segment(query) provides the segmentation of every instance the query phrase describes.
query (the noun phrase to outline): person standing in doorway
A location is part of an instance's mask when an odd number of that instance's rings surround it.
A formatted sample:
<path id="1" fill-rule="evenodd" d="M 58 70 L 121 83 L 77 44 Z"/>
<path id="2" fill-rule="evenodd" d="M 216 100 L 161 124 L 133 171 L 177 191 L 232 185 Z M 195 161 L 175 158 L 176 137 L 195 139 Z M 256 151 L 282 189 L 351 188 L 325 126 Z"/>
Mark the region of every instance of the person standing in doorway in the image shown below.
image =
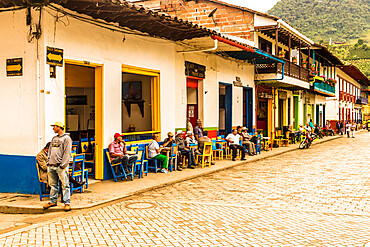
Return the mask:
<path id="1" fill-rule="evenodd" d="M 188 131 L 193 132 L 193 127 L 190 121 L 190 118 L 187 118 L 186 129 L 187 132 L 190 132 Z"/>
<path id="2" fill-rule="evenodd" d="M 60 122 L 55 122 L 52 126 L 54 131 L 57 135 L 52 138 L 49 150 L 48 151 L 48 181 L 50 188 L 50 202 L 42 207 L 45 209 L 52 207 L 57 206 L 58 193 L 59 191 L 58 184 L 58 180 L 62 181 L 61 182 L 63 195 L 64 209 L 66 211 L 71 211 L 70 198 L 70 193 L 69 170 L 69 163 L 71 159 L 72 140 L 68 133 L 64 133 L 64 125 Z"/>

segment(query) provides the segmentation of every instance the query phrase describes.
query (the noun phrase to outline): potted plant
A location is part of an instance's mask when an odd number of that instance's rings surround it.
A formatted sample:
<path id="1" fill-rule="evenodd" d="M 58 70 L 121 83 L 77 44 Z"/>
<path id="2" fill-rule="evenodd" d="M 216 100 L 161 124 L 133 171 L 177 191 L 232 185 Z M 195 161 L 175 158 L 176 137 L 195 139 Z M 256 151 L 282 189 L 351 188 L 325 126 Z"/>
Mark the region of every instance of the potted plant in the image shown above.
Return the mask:
<path id="1" fill-rule="evenodd" d="M 308 62 L 307 61 L 303 61 L 302 63 L 302 67 L 304 68 L 308 68 L 307 67 Z"/>
<path id="2" fill-rule="evenodd" d="M 316 68 L 315 64 L 312 64 L 311 66 L 311 70 L 314 71 L 316 70 Z"/>
<path id="3" fill-rule="evenodd" d="M 283 50 L 281 51 L 279 51 L 279 57 L 282 58 L 284 57 L 286 52 Z"/>
<path id="4" fill-rule="evenodd" d="M 295 56 L 292 57 L 292 62 L 295 63 L 297 63 L 297 57 Z"/>

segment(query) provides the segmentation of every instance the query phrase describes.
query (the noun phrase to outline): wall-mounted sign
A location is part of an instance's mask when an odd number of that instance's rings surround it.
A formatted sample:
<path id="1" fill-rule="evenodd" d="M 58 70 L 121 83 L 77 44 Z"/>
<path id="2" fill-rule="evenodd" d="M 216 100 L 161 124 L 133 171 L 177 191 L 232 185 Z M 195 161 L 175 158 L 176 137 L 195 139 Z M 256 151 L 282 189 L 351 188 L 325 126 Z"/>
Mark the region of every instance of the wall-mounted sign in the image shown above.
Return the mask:
<path id="1" fill-rule="evenodd" d="M 47 47 L 47 51 L 46 58 L 47 59 L 46 63 L 51 65 L 58 66 L 62 67 L 63 65 L 63 49 L 55 48 L 51 47 Z"/>
<path id="2" fill-rule="evenodd" d="M 279 91 L 279 99 L 287 99 L 287 92 L 281 91 Z"/>
<path id="3" fill-rule="evenodd" d="M 258 95 L 259 98 L 265 98 L 272 99 L 273 97 L 273 95 L 268 93 L 263 92 L 259 92 Z"/>
<path id="4" fill-rule="evenodd" d="M 185 62 L 185 72 L 186 76 L 190 76 L 194 77 L 203 78 L 203 79 L 205 78 L 205 74 L 206 68 L 205 66 L 190 62 L 186 61 Z"/>
<path id="5" fill-rule="evenodd" d="M 236 76 L 236 81 L 233 82 L 233 85 L 237 87 L 243 87 L 243 85 L 241 81 L 240 77 Z"/>
<path id="6" fill-rule="evenodd" d="M 21 58 L 15 58 L 11 59 L 6 59 L 6 70 L 7 76 L 22 76 L 23 74 L 23 59 Z"/>

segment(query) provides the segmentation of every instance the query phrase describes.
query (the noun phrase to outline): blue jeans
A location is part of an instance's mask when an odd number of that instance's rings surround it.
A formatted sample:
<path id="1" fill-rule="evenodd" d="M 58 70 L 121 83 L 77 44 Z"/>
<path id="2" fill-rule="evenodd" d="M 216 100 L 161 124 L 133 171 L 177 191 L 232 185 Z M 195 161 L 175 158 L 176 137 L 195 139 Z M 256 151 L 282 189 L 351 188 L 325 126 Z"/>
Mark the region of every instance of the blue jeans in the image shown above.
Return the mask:
<path id="1" fill-rule="evenodd" d="M 65 167 L 67 168 L 62 169 L 58 166 L 49 166 L 48 169 L 48 182 L 51 189 L 50 192 L 50 202 L 54 204 L 57 204 L 59 188 L 58 184 L 59 186 L 58 180 L 60 180 L 62 185 L 63 199 L 64 203 L 66 204 L 70 204 L 70 193 L 69 172 L 69 166 Z"/>

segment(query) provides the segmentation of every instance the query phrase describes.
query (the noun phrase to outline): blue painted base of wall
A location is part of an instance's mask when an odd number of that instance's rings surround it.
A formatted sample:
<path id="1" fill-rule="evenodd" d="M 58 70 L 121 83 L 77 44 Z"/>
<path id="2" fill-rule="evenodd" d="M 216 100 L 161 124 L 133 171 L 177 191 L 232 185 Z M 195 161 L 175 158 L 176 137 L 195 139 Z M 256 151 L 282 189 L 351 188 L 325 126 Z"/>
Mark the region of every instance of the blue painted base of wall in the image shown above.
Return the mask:
<path id="1" fill-rule="evenodd" d="M 103 152 L 104 154 L 104 180 L 108 180 L 113 179 L 113 175 L 111 170 L 110 165 L 106 156 L 106 152 L 105 154 L 106 149 L 105 148 Z"/>
<path id="2" fill-rule="evenodd" d="M 36 165 L 36 160 L 35 156 L 6 155 L 0 154 L 0 192 L 5 193 L 16 193 L 35 194 L 39 194 L 39 183 Z"/>

